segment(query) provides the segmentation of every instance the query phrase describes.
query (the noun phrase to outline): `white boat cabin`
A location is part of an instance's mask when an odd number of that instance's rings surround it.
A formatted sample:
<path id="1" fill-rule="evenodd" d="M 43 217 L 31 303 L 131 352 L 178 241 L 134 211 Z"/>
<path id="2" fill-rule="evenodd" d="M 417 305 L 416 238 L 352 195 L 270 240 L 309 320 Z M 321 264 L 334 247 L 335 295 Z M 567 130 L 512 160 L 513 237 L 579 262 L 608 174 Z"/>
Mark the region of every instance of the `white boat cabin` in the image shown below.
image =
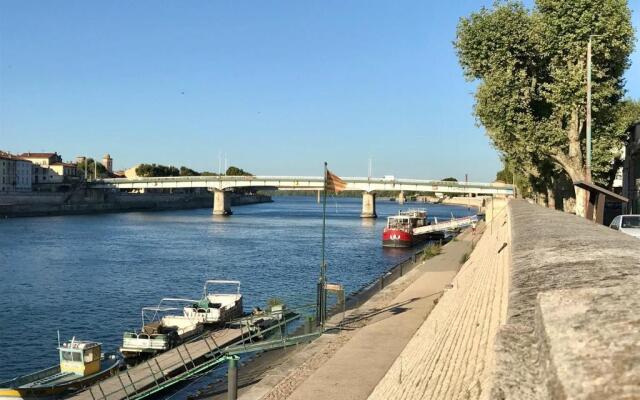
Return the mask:
<path id="1" fill-rule="evenodd" d="M 225 322 L 237 317 L 241 316 L 243 311 L 242 296 L 240 292 L 240 281 L 214 280 L 207 280 L 204 286 L 202 299 L 191 306 L 184 308 L 184 314 L 201 322 L 207 324 L 215 324 Z M 235 288 L 234 293 L 211 293 L 209 288 L 214 285 L 221 286 L 221 285 L 232 286 Z"/>
<path id="2" fill-rule="evenodd" d="M 399 230 L 403 230 L 407 231 L 411 229 L 417 228 L 428 225 L 427 214 L 426 210 L 420 209 L 411 209 L 413 210 L 400 211 L 398 215 L 390 216 L 387 219 L 386 229 Z"/>

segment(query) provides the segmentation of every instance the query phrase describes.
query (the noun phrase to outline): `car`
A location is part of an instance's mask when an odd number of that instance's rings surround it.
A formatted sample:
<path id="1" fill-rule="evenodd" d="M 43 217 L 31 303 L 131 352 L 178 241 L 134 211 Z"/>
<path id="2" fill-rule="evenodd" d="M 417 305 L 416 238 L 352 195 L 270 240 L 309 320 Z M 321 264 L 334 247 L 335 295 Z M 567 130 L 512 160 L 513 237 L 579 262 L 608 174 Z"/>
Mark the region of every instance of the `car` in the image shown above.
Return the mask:
<path id="1" fill-rule="evenodd" d="M 640 238 L 640 215 L 620 215 L 614 218 L 609 227 L 613 229 L 638 238 Z"/>

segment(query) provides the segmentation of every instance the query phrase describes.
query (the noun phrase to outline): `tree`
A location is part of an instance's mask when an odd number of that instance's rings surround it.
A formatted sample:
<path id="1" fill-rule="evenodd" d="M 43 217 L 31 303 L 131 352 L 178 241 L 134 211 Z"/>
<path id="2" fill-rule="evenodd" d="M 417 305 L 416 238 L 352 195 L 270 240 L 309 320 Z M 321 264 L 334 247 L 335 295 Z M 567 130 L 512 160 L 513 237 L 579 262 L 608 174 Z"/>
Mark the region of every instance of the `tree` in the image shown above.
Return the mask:
<path id="1" fill-rule="evenodd" d="M 253 176 L 252 174 L 240 168 L 233 166 L 229 166 L 225 174 L 231 176 Z"/>
<path id="2" fill-rule="evenodd" d="M 91 158 L 87 158 L 77 163 L 77 168 L 81 176 L 84 176 L 85 172 L 84 172 L 87 168 L 87 176 L 90 178 L 94 177 L 97 170 L 97 178 L 105 178 L 110 176 L 110 173 L 106 169 L 103 164 L 100 163 Z"/>
<path id="3" fill-rule="evenodd" d="M 508 159 L 530 173 L 549 163 L 557 164 L 574 182 L 587 179 L 585 148 L 586 83 L 586 48 L 590 35 L 600 35 L 594 39 L 592 104 L 593 170 L 594 178 L 599 182 L 611 165 L 613 152 L 622 146 L 620 124 L 615 117 L 621 113 L 623 90 L 623 73 L 628 66 L 634 40 L 627 0 L 536 0 L 534 9 L 529 11 L 518 1 L 497 2 L 492 10 L 483 9 L 460 21 L 455 44 L 462 67 L 467 79 L 480 81 L 475 96 L 475 115 L 486 130 L 495 147 Z M 581 189 L 575 188 L 577 213 L 584 216 L 585 198 Z"/>
<path id="4" fill-rule="evenodd" d="M 201 174 L 196 171 L 192 169 L 188 168 L 184 166 L 181 166 L 179 171 L 179 175 L 182 176 L 198 176 Z"/>
<path id="5" fill-rule="evenodd" d="M 179 176 L 180 172 L 176 167 L 170 166 L 159 165 L 155 164 L 140 164 L 136 169 L 136 175 L 143 177 L 160 177 Z"/>
<path id="6" fill-rule="evenodd" d="M 443 181 L 454 182 L 458 182 L 458 180 L 456 178 L 452 177 L 448 177 L 441 180 Z"/>

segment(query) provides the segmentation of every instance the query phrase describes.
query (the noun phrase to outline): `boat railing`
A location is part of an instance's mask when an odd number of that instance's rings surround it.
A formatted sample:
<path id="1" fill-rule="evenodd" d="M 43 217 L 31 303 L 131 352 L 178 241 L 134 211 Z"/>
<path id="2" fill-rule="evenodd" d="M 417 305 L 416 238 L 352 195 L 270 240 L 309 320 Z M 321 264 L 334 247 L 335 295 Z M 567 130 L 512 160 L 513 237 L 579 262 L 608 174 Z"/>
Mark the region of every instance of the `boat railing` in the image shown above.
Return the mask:
<path id="1" fill-rule="evenodd" d="M 162 312 L 163 313 L 173 311 L 183 311 L 183 308 L 162 306 L 163 303 L 187 303 L 194 304 L 198 303 L 198 300 L 189 299 L 183 298 L 163 298 L 158 304 L 157 306 L 153 306 L 143 307 L 141 311 L 142 323 L 141 329 L 144 329 L 145 323 L 145 318 L 146 312 L 153 312 L 153 314 L 149 320 L 148 318 L 148 322 L 152 322 L 156 320 Z"/>

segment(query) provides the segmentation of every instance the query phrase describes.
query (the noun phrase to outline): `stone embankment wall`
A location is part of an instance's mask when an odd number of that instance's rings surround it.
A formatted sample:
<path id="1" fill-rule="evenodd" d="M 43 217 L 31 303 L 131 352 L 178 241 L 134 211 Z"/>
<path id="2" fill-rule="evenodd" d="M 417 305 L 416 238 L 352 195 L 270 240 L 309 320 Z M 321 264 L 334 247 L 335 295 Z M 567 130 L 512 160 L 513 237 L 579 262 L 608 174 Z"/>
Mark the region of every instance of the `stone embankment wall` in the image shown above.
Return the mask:
<path id="1" fill-rule="evenodd" d="M 442 199 L 442 204 L 456 205 L 473 207 L 481 213 L 485 211 L 485 204 L 490 204 L 491 200 L 491 197 L 453 197 L 449 198 Z"/>
<path id="2" fill-rule="evenodd" d="M 640 399 L 640 240 L 575 216 L 515 200 L 504 211 L 496 204 L 486 206 L 489 223 L 479 243 L 435 308 L 371 395 L 371 399 L 476 399 L 508 400 L 587 399 Z"/>
<path id="3" fill-rule="evenodd" d="M 186 193 L 154 193 L 136 194 L 113 192 L 91 189 L 78 188 L 68 193 L 31 193 L 4 195 L 0 195 L 0 218 L 83 214 L 111 212 L 144 211 L 152 211 L 203 208 L 213 208 L 213 197 L 211 193 L 190 194 Z M 271 202 L 271 197 L 262 195 L 239 195 L 233 194 L 231 206 Z"/>
<path id="4" fill-rule="evenodd" d="M 510 255 L 509 239 L 510 233 L 504 200 L 496 200 L 493 214 L 486 214 L 487 221 L 482 236 L 471 255 L 462 267 L 433 310 L 369 397 L 376 400 L 399 399 L 438 399 L 477 398 L 489 373 L 488 366 L 492 364 L 494 340 L 500 325 L 506 321 Z"/>
<path id="5" fill-rule="evenodd" d="M 507 320 L 496 337 L 496 362 L 490 391 L 483 397 L 494 399 L 640 399 L 640 240 L 572 215 L 516 201 L 510 204 L 510 217 L 512 225 L 512 269 Z"/>

